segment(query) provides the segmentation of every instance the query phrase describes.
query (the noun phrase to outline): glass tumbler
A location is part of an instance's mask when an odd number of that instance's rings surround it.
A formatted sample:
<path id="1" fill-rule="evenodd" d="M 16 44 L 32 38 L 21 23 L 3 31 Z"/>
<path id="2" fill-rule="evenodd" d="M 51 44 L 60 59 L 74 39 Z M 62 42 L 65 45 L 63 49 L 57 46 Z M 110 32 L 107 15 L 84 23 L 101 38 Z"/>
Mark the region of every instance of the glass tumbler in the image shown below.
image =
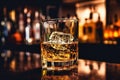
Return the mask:
<path id="1" fill-rule="evenodd" d="M 42 23 L 43 27 L 42 31 L 41 48 L 41 59 L 42 67 L 43 69 L 52 70 L 70 70 L 76 67 L 77 66 L 78 52 L 78 38 L 77 34 L 78 35 L 77 31 L 78 26 L 77 21 L 76 19 L 69 19 L 61 18 L 58 18 L 54 19 L 48 19 L 43 21 Z"/>

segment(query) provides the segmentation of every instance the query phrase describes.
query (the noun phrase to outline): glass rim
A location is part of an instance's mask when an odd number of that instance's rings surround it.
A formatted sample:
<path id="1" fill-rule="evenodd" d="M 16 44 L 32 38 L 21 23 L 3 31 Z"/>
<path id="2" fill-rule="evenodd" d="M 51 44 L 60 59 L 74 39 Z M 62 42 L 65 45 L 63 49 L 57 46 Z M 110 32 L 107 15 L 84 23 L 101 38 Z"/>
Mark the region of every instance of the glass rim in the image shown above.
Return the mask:
<path id="1" fill-rule="evenodd" d="M 63 20 L 75 21 L 75 22 L 79 20 L 78 19 L 74 19 L 64 18 L 50 18 L 52 19 L 47 19 L 43 20 L 43 22 L 50 21 L 59 21 L 57 20 L 65 21 Z"/>

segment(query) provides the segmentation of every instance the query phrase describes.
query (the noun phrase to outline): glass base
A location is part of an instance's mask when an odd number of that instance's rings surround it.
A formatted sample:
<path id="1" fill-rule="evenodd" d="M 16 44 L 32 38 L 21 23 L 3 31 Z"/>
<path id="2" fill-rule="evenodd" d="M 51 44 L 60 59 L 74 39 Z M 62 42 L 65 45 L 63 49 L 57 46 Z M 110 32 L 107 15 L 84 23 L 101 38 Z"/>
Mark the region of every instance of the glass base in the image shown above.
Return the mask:
<path id="1" fill-rule="evenodd" d="M 42 72 L 42 75 L 41 80 L 79 80 L 78 77 L 77 73 L 78 75 L 78 67 L 75 68 L 70 70 L 50 70 L 42 69 L 41 74 Z"/>
<path id="2" fill-rule="evenodd" d="M 76 61 L 71 61 L 61 62 L 63 61 L 59 62 L 47 62 L 49 61 L 42 63 L 42 69 L 53 70 L 59 70 L 57 71 L 62 70 L 71 70 L 77 67 L 77 61 L 75 60 Z"/>

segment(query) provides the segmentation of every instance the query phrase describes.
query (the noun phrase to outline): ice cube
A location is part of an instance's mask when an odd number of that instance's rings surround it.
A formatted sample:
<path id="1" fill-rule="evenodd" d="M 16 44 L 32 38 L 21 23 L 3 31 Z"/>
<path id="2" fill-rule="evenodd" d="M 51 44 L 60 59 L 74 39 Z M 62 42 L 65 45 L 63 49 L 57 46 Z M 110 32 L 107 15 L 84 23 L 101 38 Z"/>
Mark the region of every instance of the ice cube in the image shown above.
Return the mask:
<path id="1" fill-rule="evenodd" d="M 68 45 L 66 45 L 73 41 L 74 37 L 70 34 L 68 33 L 66 33 L 55 31 L 54 33 L 53 31 L 49 38 L 49 42 L 50 42 L 52 47 L 57 50 L 67 50 Z"/>
<path id="2" fill-rule="evenodd" d="M 74 38 L 71 34 L 67 33 L 65 33 L 61 32 L 56 31 L 52 32 L 52 33 L 49 38 L 50 42 L 58 43 L 63 44 L 72 42 Z"/>

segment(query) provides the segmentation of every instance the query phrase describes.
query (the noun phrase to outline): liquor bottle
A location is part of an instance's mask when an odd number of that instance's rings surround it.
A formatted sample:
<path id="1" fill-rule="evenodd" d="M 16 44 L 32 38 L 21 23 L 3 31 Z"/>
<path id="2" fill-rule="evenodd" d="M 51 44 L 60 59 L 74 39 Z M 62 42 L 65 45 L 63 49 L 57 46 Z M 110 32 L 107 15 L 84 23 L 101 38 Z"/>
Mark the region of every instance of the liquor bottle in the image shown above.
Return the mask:
<path id="1" fill-rule="evenodd" d="M 96 43 L 96 28 L 95 21 L 94 20 L 96 16 L 95 17 L 96 12 L 95 11 L 95 7 L 93 7 L 89 16 L 88 27 L 88 39 L 90 43 Z"/>
<path id="2" fill-rule="evenodd" d="M 25 25 L 24 21 L 24 17 L 22 13 L 19 14 L 19 19 L 18 23 L 19 31 L 22 33 L 24 33 L 24 23 Z"/>
<path id="3" fill-rule="evenodd" d="M 13 30 L 13 26 L 14 28 L 13 23 L 9 16 L 7 12 L 7 8 L 5 6 L 3 9 L 3 13 L 2 17 L 0 21 L 1 25 L 0 23 L 1 27 L 1 38 L 0 39 L 2 40 L 0 40 L 2 44 L 6 44 L 4 43 L 9 42 L 9 38 L 11 37 Z"/>
<path id="4" fill-rule="evenodd" d="M 20 44 L 24 42 L 21 40 L 23 40 L 21 35 L 19 31 L 20 30 L 16 30 L 16 31 L 13 35 L 14 40 L 15 42 L 13 43 L 18 44 Z"/>
<path id="5" fill-rule="evenodd" d="M 25 26 L 24 17 L 23 13 L 21 13 L 19 14 L 18 27 L 18 32 L 20 33 L 22 40 L 26 39 L 25 38 Z M 25 41 L 23 41 L 21 41 L 23 42 Z"/>
<path id="6" fill-rule="evenodd" d="M 31 14 L 29 12 L 27 15 L 27 26 L 25 28 L 25 43 L 28 44 L 32 44 L 33 40 L 32 30 L 31 21 Z"/>
<path id="7" fill-rule="evenodd" d="M 33 23 L 33 28 L 34 40 L 35 43 L 39 43 L 40 41 L 40 26 L 39 13 L 37 10 L 35 13 L 35 15 Z"/>
<path id="8" fill-rule="evenodd" d="M 113 35 L 115 39 L 119 44 L 120 42 L 120 20 L 118 19 L 118 15 L 116 13 L 114 16 L 114 22 L 113 27 L 114 25 L 114 30 Z"/>
<path id="9" fill-rule="evenodd" d="M 96 42 L 95 37 L 95 23 L 91 20 L 93 19 L 88 19 L 86 23 L 84 24 L 83 28 L 84 40 L 85 40 L 89 43 L 95 43 Z"/>
<path id="10" fill-rule="evenodd" d="M 96 42 L 98 43 L 102 43 L 103 41 L 103 23 L 100 18 L 100 14 L 98 17 L 98 21 L 96 23 Z"/>
<path id="11" fill-rule="evenodd" d="M 89 19 L 85 18 L 85 22 L 83 26 L 83 39 L 82 37 L 83 42 L 88 42 L 88 34 L 87 36 L 88 31 L 87 26 L 88 28 L 88 20 Z"/>

